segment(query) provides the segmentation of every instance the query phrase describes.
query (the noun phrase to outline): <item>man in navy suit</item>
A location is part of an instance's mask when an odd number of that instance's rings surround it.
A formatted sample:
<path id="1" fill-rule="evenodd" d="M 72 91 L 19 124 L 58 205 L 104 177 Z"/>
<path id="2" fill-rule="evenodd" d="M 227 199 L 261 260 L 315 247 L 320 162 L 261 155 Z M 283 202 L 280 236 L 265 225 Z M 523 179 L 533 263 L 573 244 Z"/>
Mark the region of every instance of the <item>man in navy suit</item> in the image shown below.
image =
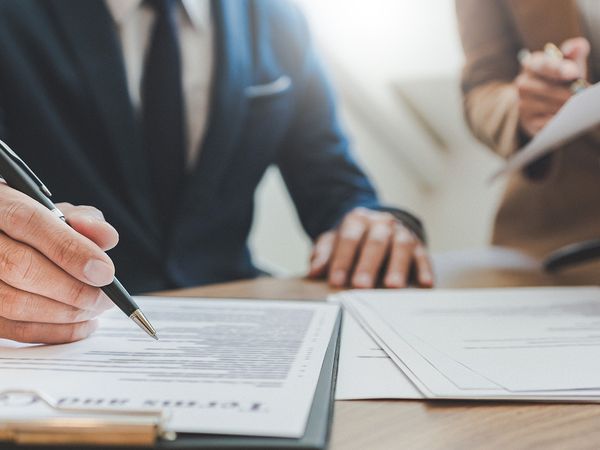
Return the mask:
<path id="1" fill-rule="evenodd" d="M 5 185 L 0 185 L 0 337 L 29 342 L 65 342 L 83 338 L 93 331 L 97 314 L 111 305 L 97 287 L 111 282 L 116 267 L 118 276 L 133 293 L 257 276 L 246 242 L 252 218 L 254 190 L 269 165 L 278 165 L 307 233 L 315 240 L 309 276 L 327 277 L 332 286 L 374 287 L 380 277 L 385 287 L 405 287 L 412 269 L 420 286 L 432 286 L 433 278 L 420 222 L 407 212 L 381 206 L 370 183 L 348 152 L 348 145 L 338 125 L 333 98 L 313 50 L 305 22 L 295 7 L 280 0 L 0 0 L 0 134 L 49 186 L 60 204 L 73 230 L 42 207 Z"/>

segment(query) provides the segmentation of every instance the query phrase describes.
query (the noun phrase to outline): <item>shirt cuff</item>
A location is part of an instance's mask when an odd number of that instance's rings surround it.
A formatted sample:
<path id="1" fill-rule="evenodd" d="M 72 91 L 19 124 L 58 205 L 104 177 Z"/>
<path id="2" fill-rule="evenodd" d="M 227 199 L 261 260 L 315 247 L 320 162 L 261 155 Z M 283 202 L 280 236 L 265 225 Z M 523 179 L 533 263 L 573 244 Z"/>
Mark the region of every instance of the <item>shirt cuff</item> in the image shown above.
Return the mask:
<path id="1" fill-rule="evenodd" d="M 384 206 L 379 206 L 372 208 L 375 210 L 388 213 L 394 216 L 394 217 L 411 231 L 425 244 L 427 243 L 427 236 L 422 221 L 412 214 L 404 210 L 392 207 Z"/>

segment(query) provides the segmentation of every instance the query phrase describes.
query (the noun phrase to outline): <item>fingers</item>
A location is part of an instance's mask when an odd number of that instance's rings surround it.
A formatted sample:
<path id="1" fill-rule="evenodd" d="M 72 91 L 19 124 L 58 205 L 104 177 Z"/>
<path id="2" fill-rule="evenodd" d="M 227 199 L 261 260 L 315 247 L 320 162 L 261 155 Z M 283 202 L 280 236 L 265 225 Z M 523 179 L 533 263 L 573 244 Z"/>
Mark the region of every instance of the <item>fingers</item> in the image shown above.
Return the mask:
<path id="1" fill-rule="evenodd" d="M 94 332 L 98 325 L 97 320 L 86 321 L 66 324 L 55 324 L 19 321 L 10 320 L 0 317 L 0 337 L 3 338 L 26 343 L 36 343 L 55 344 L 72 342 L 83 339 L 87 337 Z"/>
<path id="2" fill-rule="evenodd" d="M 89 239 L 104 251 L 108 251 L 117 245 L 119 238 L 117 231 L 109 223 L 105 221 L 103 214 L 96 208 L 89 206 L 79 206 L 67 205 L 64 209 L 62 203 L 59 207 L 65 216 L 69 225 L 76 231 Z"/>
<path id="3" fill-rule="evenodd" d="M 114 277 L 114 266 L 103 250 L 114 247 L 118 239 L 116 231 L 106 222 L 99 211 L 91 207 L 77 207 L 67 204 L 60 204 L 73 228 L 61 221 L 45 207 L 4 184 L 0 184 L 0 337 L 22 342 L 43 343 L 63 343 L 82 339 L 95 330 L 96 323 L 93 319 L 103 311 L 112 307 L 112 303 L 98 287 L 109 284 Z"/>
<path id="4" fill-rule="evenodd" d="M 57 265 L 77 279 L 91 285 L 101 286 L 109 284 L 114 277 L 114 267 L 109 257 L 95 244 L 90 240 L 60 221 L 47 209 L 23 194 L 12 189 L 5 185 L 0 184 L 0 229 L 7 235 L 36 249 Z"/>
<path id="5" fill-rule="evenodd" d="M 347 283 L 350 272 L 354 264 L 358 248 L 367 229 L 366 213 L 362 210 L 355 210 L 349 213 L 343 221 L 339 232 L 337 241 L 330 266 L 329 279 L 329 283 L 335 287 L 342 287 Z"/>
<path id="6" fill-rule="evenodd" d="M 566 40 L 561 46 L 561 50 L 565 57 L 575 62 L 579 66 L 582 73 L 586 73 L 587 61 L 590 51 L 590 44 L 588 40 L 582 37 L 577 37 Z"/>
<path id="7" fill-rule="evenodd" d="M 561 107 L 554 106 L 550 103 L 546 103 L 535 98 L 523 98 L 519 100 L 519 122 L 522 129 L 531 137 L 535 136 L 552 118 Z"/>
<path id="8" fill-rule="evenodd" d="M 371 224 L 364 243 L 362 246 L 359 259 L 354 272 L 351 283 L 353 287 L 360 288 L 372 288 L 376 284 L 380 269 L 388 251 L 393 232 L 395 219 L 391 216 L 385 214 L 374 220 Z"/>
<path id="9" fill-rule="evenodd" d="M 515 81 L 518 91 L 520 99 L 530 99 L 545 103 L 557 110 L 573 95 L 567 86 L 560 84 L 552 83 L 537 77 L 533 77 L 523 72 Z"/>
<path id="10" fill-rule="evenodd" d="M 555 115 L 559 110 L 561 106 L 554 104 L 551 102 L 544 101 L 537 98 L 527 97 L 519 100 L 519 109 L 522 113 L 532 117 L 546 116 L 551 117 Z"/>
<path id="11" fill-rule="evenodd" d="M 426 249 L 423 245 L 419 243 L 414 251 L 414 258 L 416 269 L 416 275 L 418 283 L 421 287 L 428 288 L 433 287 L 434 283 L 434 278 L 432 264 L 430 258 Z"/>
<path id="12" fill-rule="evenodd" d="M 333 230 L 328 232 L 323 233 L 317 240 L 312 253 L 309 272 L 309 277 L 313 278 L 323 276 L 333 253 L 336 238 L 336 234 Z"/>
<path id="13" fill-rule="evenodd" d="M 532 137 L 541 131 L 552 118 L 552 115 L 531 115 L 523 113 L 520 118 L 520 125 L 523 130 L 528 136 Z"/>
<path id="14" fill-rule="evenodd" d="M 0 280 L 17 289 L 48 298 L 79 309 L 95 311 L 108 309 L 112 304 L 99 288 L 93 287 L 78 280 L 66 273 L 33 248 L 9 238 L 7 235 L 0 233 Z M 4 299 L 0 298 L 0 303 L 4 304 Z"/>
<path id="15" fill-rule="evenodd" d="M 558 111 L 572 95 L 570 89 L 563 84 L 554 83 L 538 77 L 534 76 L 527 72 L 523 72 L 515 81 L 516 86 L 519 94 L 519 123 L 521 128 L 528 136 L 532 137 L 536 135 Z"/>
<path id="16" fill-rule="evenodd" d="M 559 56 L 554 56 L 545 51 L 540 51 L 526 54 L 521 60 L 523 71 L 514 81 L 519 94 L 519 123 L 522 130 L 531 137 L 535 136 L 556 113 L 572 95 L 569 84 L 578 79 L 585 79 L 587 71 L 587 59 L 590 49 L 589 42 L 584 38 L 572 38 L 563 43 L 560 50 L 555 51 Z M 556 48 L 548 44 L 552 48 Z"/>
<path id="17" fill-rule="evenodd" d="M 395 233 L 391 248 L 390 256 L 386 273 L 384 277 L 384 286 L 390 288 L 403 288 L 407 286 L 413 257 L 413 253 L 417 245 L 417 242 L 412 233 L 403 226 L 399 226 Z"/>
<path id="18" fill-rule="evenodd" d="M 312 258 L 310 276 L 318 276 L 329 270 L 329 284 L 335 287 L 342 287 L 350 281 L 350 285 L 355 288 L 372 288 L 377 285 L 380 274 L 384 272 L 383 285 L 390 288 L 402 288 L 408 285 L 413 266 L 417 284 L 423 287 L 431 287 L 434 283 L 432 266 L 425 247 L 415 234 L 395 219 L 393 215 L 386 212 L 371 211 L 364 209 L 355 209 L 345 217 L 338 231 L 326 233 L 317 240 Z"/>
<path id="19" fill-rule="evenodd" d="M 543 52 L 539 51 L 529 54 L 522 62 L 522 66 L 525 71 L 533 76 L 540 77 L 553 82 L 565 83 L 586 76 L 576 62 L 568 59 L 557 59 L 547 55 Z"/>
<path id="20" fill-rule="evenodd" d="M 5 283 L 0 282 L 0 317 L 14 321 L 40 322 L 49 323 L 75 323 L 89 320 L 98 316 L 103 310 L 87 310 L 81 309 L 28 292 L 17 289 Z"/>
<path id="21" fill-rule="evenodd" d="M 76 206 L 70 203 L 62 202 L 55 205 L 66 215 L 64 216 L 68 218 L 71 215 L 79 212 L 87 214 L 88 216 L 92 216 L 100 220 L 105 220 L 104 215 L 100 210 L 92 206 L 86 205 L 80 205 Z"/>

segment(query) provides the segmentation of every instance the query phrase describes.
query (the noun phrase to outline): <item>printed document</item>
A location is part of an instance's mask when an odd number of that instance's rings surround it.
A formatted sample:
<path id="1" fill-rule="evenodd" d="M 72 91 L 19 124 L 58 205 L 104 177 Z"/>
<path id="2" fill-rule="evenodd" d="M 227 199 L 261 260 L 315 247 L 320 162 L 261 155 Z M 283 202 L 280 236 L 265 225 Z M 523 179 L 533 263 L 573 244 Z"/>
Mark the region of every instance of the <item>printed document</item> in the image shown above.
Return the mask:
<path id="1" fill-rule="evenodd" d="M 220 300 L 145 297 L 136 300 L 157 329 L 160 341 L 149 339 L 116 308 L 102 316 L 99 329 L 90 338 L 71 344 L 50 346 L 38 345 L 20 345 L 0 340 L 0 390 L 23 389 L 40 391 L 54 398 L 61 406 L 164 410 L 169 416 L 168 429 L 179 432 L 208 433 L 298 438 L 304 434 L 322 364 L 338 314 L 338 305 L 311 302 Z M 0 417 L 31 417 L 36 402 L 7 395 L 0 397 Z"/>
<path id="2" fill-rule="evenodd" d="M 382 399 L 413 399 L 424 398 L 422 394 L 394 363 L 384 350 L 380 347 L 358 323 L 351 314 L 345 314 L 343 319 L 337 381 L 336 386 L 336 400 Z"/>
<path id="3" fill-rule="evenodd" d="M 569 401 L 600 401 L 600 382 L 597 375 L 600 371 L 600 287 L 581 288 L 535 288 L 416 291 L 354 291 L 341 296 L 343 305 L 369 333 L 426 398 L 517 399 Z"/>

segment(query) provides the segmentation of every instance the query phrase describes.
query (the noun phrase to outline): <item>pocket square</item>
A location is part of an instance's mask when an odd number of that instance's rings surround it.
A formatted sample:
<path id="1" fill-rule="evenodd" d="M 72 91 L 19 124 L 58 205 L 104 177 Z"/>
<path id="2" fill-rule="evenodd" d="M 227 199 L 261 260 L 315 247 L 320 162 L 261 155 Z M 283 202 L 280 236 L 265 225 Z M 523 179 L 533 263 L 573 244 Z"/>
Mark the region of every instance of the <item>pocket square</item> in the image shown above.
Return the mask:
<path id="1" fill-rule="evenodd" d="M 250 86 L 246 87 L 244 91 L 247 98 L 256 98 L 270 96 L 282 93 L 289 89 L 292 83 L 291 79 L 288 75 L 284 75 L 271 82 L 264 84 Z"/>

